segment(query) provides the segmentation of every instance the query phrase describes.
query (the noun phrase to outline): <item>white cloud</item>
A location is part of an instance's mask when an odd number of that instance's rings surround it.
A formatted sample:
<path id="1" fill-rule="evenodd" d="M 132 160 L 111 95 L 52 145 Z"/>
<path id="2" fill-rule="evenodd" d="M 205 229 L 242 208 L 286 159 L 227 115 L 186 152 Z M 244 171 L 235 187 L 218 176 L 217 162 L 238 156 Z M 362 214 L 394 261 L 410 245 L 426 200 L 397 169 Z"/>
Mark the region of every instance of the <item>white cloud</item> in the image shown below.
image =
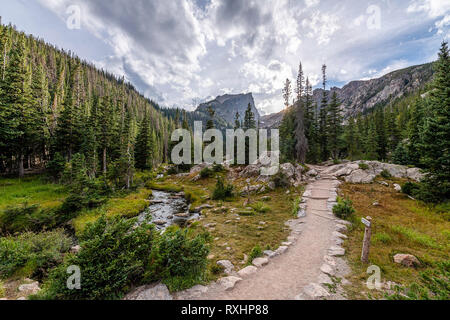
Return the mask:
<path id="1" fill-rule="evenodd" d="M 368 77 L 372 78 L 411 64 L 404 56 L 409 57 L 428 45 L 441 41 L 443 35 L 448 35 L 450 0 L 378 1 L 381 11 L 381 30 L 367 30 L 367 7 L 373 3 L 357 0 L 330 1 L 308 0 L 302 1 L 280 0 L 212 0 L 203 7 L 198 6 L 195 0 L 174 1 L 156 0 L 135 0 L 131 3 L 120 0 L 99 1 L 77 0 L 37 0 L 65 20 L 65 10 L 69 5 L 78 4 L 82 10 L 82 27 L 108 45 L 112 54 L 106 58 L 98 57 L 96 64 L 135 83 L 140 90 L 163 105 L 193 108 L 193 104 L 212 96 L 227 93 L 254 92 L 257 106 L 268 113 L 280 110 L 283 106 L 281 90 L 286 77 L 294 80 L 300 59 L 303 63 L 305 73 L 313 85 L 321 84 L 321 64 L 327 63 L 330 81 L 343 82 Z M 407 40 L 423 25 L 426 29 L 435 25 L 434 33 L 422 42 Z M 422 55 L 431 55 L 430 49 Z"/>
<path id="2" fill-rule="evenodd" d="M 432 18 L 440 17 L 450 10 L 450 0 L 415 0 L 408 6 L 407 11 L 409 13 L 425 12 Z"/>

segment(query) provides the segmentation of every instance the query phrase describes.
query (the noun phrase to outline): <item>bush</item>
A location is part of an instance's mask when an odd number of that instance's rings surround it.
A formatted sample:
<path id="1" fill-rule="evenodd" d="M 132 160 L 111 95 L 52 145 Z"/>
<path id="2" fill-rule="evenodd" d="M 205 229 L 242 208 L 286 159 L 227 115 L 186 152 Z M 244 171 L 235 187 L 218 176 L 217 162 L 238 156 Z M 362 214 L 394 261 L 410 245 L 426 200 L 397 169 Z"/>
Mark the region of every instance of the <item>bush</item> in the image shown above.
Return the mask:
<path id="1" fill-rule="evenodd" d="M 252 209 L 259 213 L 267 213 L 271 211 L 271 208 L 263 203 L 261 202 L 257 202 L 249 206 L 252 208 Z"/>
<path id="2" fill-rule="evenodd" d="M 18 232 L 31 231 L 39 231 L 43 228 L 51 229 L 57 225 L 58 214 L 53 210 L 42 210 L 38 204 L 28 205 L 28 203 L 24 203 L 20 205 L 7 207 L 0 215 L 0 234 L 13 234 Z"/>
<path id="3" fill-rule="evenodd" d="M 158 239 L 156 249 L 152 252 L 151 259 L 152 262 L 146 272 L 145 281 L 156 281 L 160 279 L 167 285 L 171 291 L 184 290 L 204 280 L 207 263 L 207 257 L 209 253 L 208 243 L 210 240 L 209 233 L 204 233 L 193 237 L 188 234 L 188 230 L 174 229 L 167 229 L 165 233 Z"/>
<path id="4" fill-rule="evenodd" d="M 258 245 L 254 247 L 250 253 L 248 259 L 247 264 L 250 265 L 252 264 L 253 260 L 257 258 L 262 256 L 263 254 L 263 252 L 260 246 Z"/>
<path id="5" fill-rule="evenodd" d="M 402 192 L 410 196 L 415 196 L 420 189 L 420 185 L 416 183 L 408 182 L 406 182 L 402 187 Z"/>
<path id="6" fill-rule="evenodd" d="M 380 174 L 380 176 L 386 179 L 390 179 L 392 176 L 388 170 L 384 169 Z"/>
<path id="7" fill-rule="evenodd" d="M 51 178 L 55 181 L 59 181 L 63 172 L 65 168 L 66 162 L 64 158 L 60 153 L 55 153 L 52 160 L 47 163 L 46 167 L 46 171 Z"/>
<path id="8" fill-rule="evenodd" d="M 212 197 L 213 200 L 225 200 L 233 197 L 234 196 L 233 191 L 234 189 L 233 185 L 229 184 L 229 185 L 224 184 L 223 178 L 219 177 L 216 184 Z"/>
<path id="9" fill-rule="evenodd" d="M 392 161 L 394 164 L 403 165 L 408 165 L 410 161 L 409 160 L 409 154 L 407 146 L 403 143 L 399 143 L 392 156 Z"/>
<path id="10" fill-rule="evenodd" d="M 398 287 L 396 289 L 396 293 L 386 297 L 391 300 L 450 300 L 450 262 L 446 261 L 437 264 L 437 270 L 429 270 L 420 273 L 419 282 L 411 285 L 405 289 Z"/>
<path id="11" fill-rule="evenodd" d="M 368 170 L 369 168 L 369 166 L 365 163 L 359 163 L 359 168 L 363 170 Z"/>
<path id="12" fill-rule="evenodd" d="M 337 217 L 345 220 L 350 218 L 355 212 L 352 201 L 348 199 L 344 199 L 338 198 L 338 204 L 333 207 L 333 212 L 335 215 Z"/>
<path id="13" fill-rule="evenodd" d="M 300 205 L 302 198 L 300 197 L 296 197 L 293 202 L 291 214 L 295 217 L 297 217 L 299 213 L 300 209 Z"/>
<path id="14" fill-rule="evenodd" d="M 200 177 L 203 179 L 212 177 L 213 173 L 213 172 L 210 168 L 206 167 L 200 171 Z"/>
<path id="15" fill-rule="evenodd" d="M 51 232 L 44 232 L 39 234 L 31 233 L 25 233 L 16 237 L 8 237 L 0 238 L 0 278 L 6 278 L 16 274 L 25 277 L 37 277 L 41 279 L 45 277 L 50 269 L 63 261 L 63 254 L 70 249 L 71 243 L 70 239 L 65 235 L 63 230 L 56 230 Z"/>
<path id="16" fill-rule="evenodd" d="M 220 173 L 226 171 L 223 165 L 221 164 L 214 164 L 213 169 L 212 167 L 212 171 L 216 173 Z"/>
<path id="17" fill-rule="evenodd" d="M 275 185 L 276 188 L 284 188 L 289 186 L 289 181 L 287 177 L 283 172 L 279 171 L 278 172 L 278 173 L 272 176 L 272 181 Z"/>
<path id="18" fill-rule="evenodd" d="M 136 227 L 136 219 L 127 220 L 119 217 L 108 219 L 103 215 L 93 224 L 89 223 L 80 236 L 81 251 L 76 255 L 67 255 L 63 263 L 52 271 L 42 290 L 35 298 L 40 299 L 57 299 L 84 300 L 113 299 L 120 298 L 127 290 L 127 286 L 142 281 L 145 267 L 149 264 L 149 259 L 154 242 L 155 232 L 152 225 L 145 223 Z M 78 266 L 81 271 L 81 290 L 71 290 L 66 287 L 67 276 L 67 268 L 73 265 Z"/>

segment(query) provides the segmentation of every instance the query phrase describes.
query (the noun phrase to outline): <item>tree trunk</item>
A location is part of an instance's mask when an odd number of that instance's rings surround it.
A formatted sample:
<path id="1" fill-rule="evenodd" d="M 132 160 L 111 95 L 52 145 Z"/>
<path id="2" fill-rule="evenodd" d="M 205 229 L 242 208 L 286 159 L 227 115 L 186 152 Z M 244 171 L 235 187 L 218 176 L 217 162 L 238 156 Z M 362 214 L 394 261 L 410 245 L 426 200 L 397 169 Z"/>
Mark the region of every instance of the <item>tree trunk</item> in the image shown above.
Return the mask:
<path id="1" fill-rule="evenodd" d="M 107 172 L 107 166 L 106 162 L 107 156 L 107 151 L 105 147 L 103 150 L 103 173 L 106 174 Z"/>
<path id="2" fill-rule="evenodd" d="M 19 178 L 23 178 L 24 176 L 24 155 L 21 154 L 19 157 Z"/>

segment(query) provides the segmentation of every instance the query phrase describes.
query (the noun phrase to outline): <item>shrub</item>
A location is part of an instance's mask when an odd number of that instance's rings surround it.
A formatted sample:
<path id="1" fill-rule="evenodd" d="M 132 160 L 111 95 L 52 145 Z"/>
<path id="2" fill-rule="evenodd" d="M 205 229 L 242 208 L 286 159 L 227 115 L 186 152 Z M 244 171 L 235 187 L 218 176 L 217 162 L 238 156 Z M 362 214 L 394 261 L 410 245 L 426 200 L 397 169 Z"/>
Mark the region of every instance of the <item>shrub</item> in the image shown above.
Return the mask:
<path id="1" fill-rule="evenodd" d="M 210 168 L 206 167 L 200 171 L 200 177 L 203 179 L 212 177 L 213 173 L 213 172 Z"/>
<path id="2" fill-rule="evenodd" d="M 289 186 L 289 181 L 287 177 L 283 172 L 279 171 L 278 172 L 278 173 L 272 176 L 272 181 L 275 185 L 276 188 L 284 188 Z"/>
<path id="3" fill-rule="evenodd" d="M 359 163 L 359 168 L 363 170 L 368 170 L 369 168 L 369 166 L 365 163 Z"/>
<path id="4" fill-rule="evenodd" d="M 225 200 L 233 197 L 233 192 L 234 188 L 233 185 L 229 184 L 229 185 L 224 183 L 223 178 L 219 177 L 216 184 L 212 197 L 213 200 Z"/>
<path id="5" fill-rule="evenodd" d="M 13 234 L 18 232 L 31 231 L 39 231 L 45 228 L 50 229 L 56 226 L 61 217 L 56 210 L 42 210 L 38 204 L 28 205 L 26 202 L 20 205 L 7 207 L 0 215 L 0 232 L 3 234 Z"/>
<path id="6" fill-rule="evenodd" d="M 63 254 L 67 252 L 70 248 L 71 242 L 69 238 L 65 235 L 63 230 L 56 230 L 51 232 L 44 232 L 39 234 L 31 233 L 25 233 L 16 237 L 8 237 L 0 238 L 0 277 L 5 278 L 16 274 L 27 277 L 35 276 L 41 279 L 45 277 L 50 269 L 63 261 Z"/>
<path id="7" fill-rule="evenodd" d="M 6 289 L 5 289 L 2 281 L 0 281 L 0 298 L 3 298 L 6 294 Z"/>
<path id="8" fill-rule="evenodd" d="M 291 214 L 296 217 L 297 217 L 299 213 L 301 200 L 302 200 L 301 197 L 296 197 L 293 202 Z"/>
<path id="9" fill-rule="evenodd" d="M 450 300 L 450 262 L 446 261 L 437 264 L 437 270 L 429 270 L 420 273 L 419 283 L 414 283 L 406 288 L 396 287 L 396 293 L 389 295 L 386 297 L 391 300 Z"/>
<path id="10" fill-rule="evenodd" d="M 420 185 L 416 183 L 408 182 L 406 182 L 402 187 L 402 192 L 410 196 L 415 196 L 420 189 Z"/>
<path id="11" fill-rule="evenodd" d="M 215 275 L 219 275 L 224 272 L 225 268 L 221 265 L 215 264 L 210 267 L 210 272 Z"/>
<path id="12" fill-rule="evenodd" d="M 338 203 L 333 208 L 333 212 L 335 216 L 341 219 L 349 219 L 355 212 L 352 201 L 348 199 L 346 199 L 338 198 Z"/>
<path id="13" fill-rule="evenodd" d="M 224 172 L 225 170 L 224 166 L 221 164 L 214 164 L 213 168 L 212 169 L 213 172 L 218 173 Z"/>
<path id="14" fill-rule="evenodd" d="M 189 235 L 187 230 L 175 229 L 167 229 L 165 233 L 158 239 L 156 249 L 152 252 L 151 259 L 152 262 L 146 272 L 145 281 L 154 281 L 162 279 L 164 283 L 168 285 L 170 291 L 176 291 L 186 289 L 200 282 L 204 279 L 207 263 L 207 257 L 209 253 L 209 248 L 208 244 L 210 237 L 208 233 L 200 234 L 194 237 Z"/>
<path id="15" fill-rule="evenodd" d="M 247 263 L 249 265 L 251 265 L 254 259 L 255 259 L 262 256 L 263 254 L 263 252 L 260 246 L 258 245 L 254 247 L 253 248 L 249 255 Z"/>
<path id="16" fill-rule="evenodd" d="M 252 209 L 259 213 L 267 213 L 271 211 L 271 208 L 263 203 L 261 202 L 257 202 L 249 206 L 252 208 Z"/>
<path id="17" fill-rule="evenodd" d="M 55 181 L 59 181 L 63 172 L 65 168 L 66 162 L 64 158 L 60 153 L 55 153 L 52 160 L 47 163 L 46 167 L 46 171 L 51 178 Z"/>
<path id="18" fill-rule="evenodd" d="M 87 299 L 91 300 L 120 298 L 130 284 L 141 282 L 144 273 L 144 269 L 149 263 L 149 259 L 153 246 L 155 233 L 152 224 L 143 224 L 136 227 L 136 219 L 127 220 L 119 217 L 108 219 L 103 215 L 93 224 L 89 223 L 80 236 L 81 251 L 76 255 L 67 255 L 63 263 L 51 272 L 48 279 L 45 283 L 43 289 L 35 298 L 40 299 L 63 299 L 80 300 Z M 81 290 L 71 290 L 66 287 L 67 276 L 67 268 L 72 265 L 79 266 L 82 274 L 81 281 Z"/>
<path id="19" fill-rule="evenodd" d="M 390 179 L 392 176 L 388 170 L 384 169 L 380 174 L 380 176 L 386 179 Z"/>

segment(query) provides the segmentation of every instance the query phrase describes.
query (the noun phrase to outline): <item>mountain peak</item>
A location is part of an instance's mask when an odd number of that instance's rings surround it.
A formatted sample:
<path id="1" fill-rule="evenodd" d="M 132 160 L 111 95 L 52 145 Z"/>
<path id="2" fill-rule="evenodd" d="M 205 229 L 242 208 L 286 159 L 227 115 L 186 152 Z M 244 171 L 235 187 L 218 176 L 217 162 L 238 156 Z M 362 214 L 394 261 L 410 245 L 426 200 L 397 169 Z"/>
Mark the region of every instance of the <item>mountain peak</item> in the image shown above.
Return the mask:
<path id="1" fill-rule="evenodd" d="M 255 115 L 255 120 L 259 122 L 260 114 L 256 108 L 254 100 L 252 93 L 242 93 L 240 94 L 225 94 L 217 97 L 213 100 L 200 104 L 196 110 L 198 112 L 207 113 L 208 107 L 211 106 L 216 113 L 216 117 L 220 117 L 233 126 L 236 113 L 240 113 L 241 120 L 244 119 L 245 112 L 249 104 L 251 105 L 252 111 Z"/>

